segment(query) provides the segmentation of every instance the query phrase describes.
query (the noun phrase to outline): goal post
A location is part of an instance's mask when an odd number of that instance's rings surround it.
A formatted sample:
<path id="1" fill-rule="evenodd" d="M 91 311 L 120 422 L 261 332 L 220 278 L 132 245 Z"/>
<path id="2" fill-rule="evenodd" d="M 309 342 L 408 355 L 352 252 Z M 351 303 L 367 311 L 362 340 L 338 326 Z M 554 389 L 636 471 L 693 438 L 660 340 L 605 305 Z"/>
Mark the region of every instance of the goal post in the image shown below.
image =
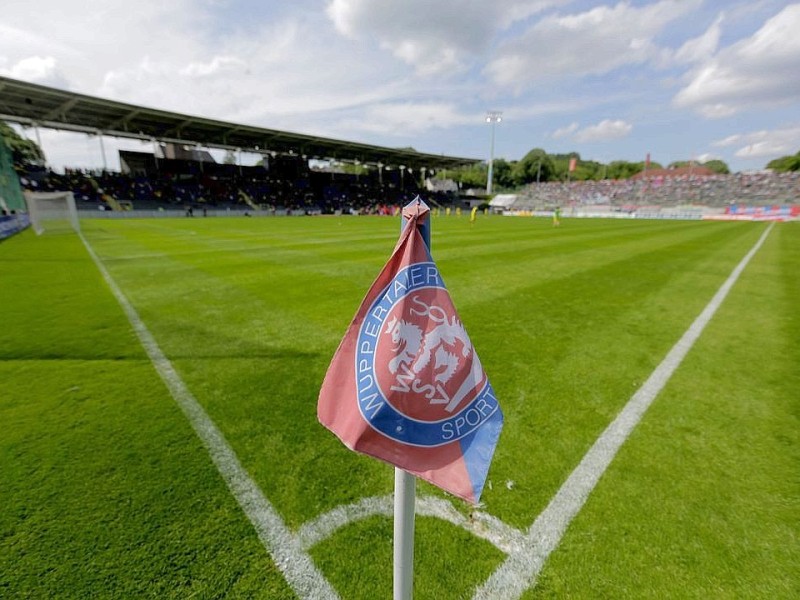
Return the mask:
<path id="1" fill-rule="evenodd" d="M 80 225 L 74 197 L 72 192 L 31 192 L 25 191 L 25 196 L 31 225 L 36 234 L 40 235 L 46 231 L 62 231 L 71 229 L 76 232 L 80 232 Z"/>

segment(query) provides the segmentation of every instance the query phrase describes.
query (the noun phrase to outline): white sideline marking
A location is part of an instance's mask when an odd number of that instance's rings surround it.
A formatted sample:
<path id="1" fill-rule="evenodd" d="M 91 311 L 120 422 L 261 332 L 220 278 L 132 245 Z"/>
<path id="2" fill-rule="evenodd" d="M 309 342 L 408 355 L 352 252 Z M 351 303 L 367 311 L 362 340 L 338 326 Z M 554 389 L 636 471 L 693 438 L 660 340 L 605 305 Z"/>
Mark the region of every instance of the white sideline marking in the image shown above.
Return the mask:
<path id="1" fill-rule="evenodd" d="M 223 479 L 255 529 L 261 541 L 295 593 L 302 599 L 324 600 L 338 598 L 337 594 L 275 510 L 240 463 L 235 453 L 211 419 L 189 390 L 121 290 L 116 284 L 84 236 L 79 232 L 79 236 L 109 287 L 123 309 L 153 365 L 206 448 Z"/>
<path id="2" fill-rule="evenodd" d="M 732 272 L 708 304 L 643 385 L 632 397 L 616 418 L 599 437 L 544 510 L 530 527 L 524 540 L 524 547 L 510 554 L 504 562 L 475 593 L 474 600 L 518 599 L 535 582 L 546 560 L 559 543 L 571 521 L 581 509 L 593 489 L 621 446 L 638 423 L 645 412 L 673 374 L 717 310 L 744 269 L 763 243 L 773 227 L 773 222 Z"/>

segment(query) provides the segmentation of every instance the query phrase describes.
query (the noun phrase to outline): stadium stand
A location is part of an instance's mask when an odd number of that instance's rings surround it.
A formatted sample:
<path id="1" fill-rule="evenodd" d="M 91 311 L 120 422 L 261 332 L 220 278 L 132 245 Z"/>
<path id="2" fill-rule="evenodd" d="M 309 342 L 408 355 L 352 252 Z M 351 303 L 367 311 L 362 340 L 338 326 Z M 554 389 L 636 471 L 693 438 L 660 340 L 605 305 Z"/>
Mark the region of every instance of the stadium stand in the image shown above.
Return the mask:
<path id="1" fill-rule="evenodd" d="M 583 181 L 566 183 L 562 182 L 550 182 L 527 185 L 520 193 L 511 210 L 547 210 L 556 206 L 567 207 L 581 207 L 606 206 L 617 211 L 633 211 L 643 206 L 675 207 L 682 205 L 699 205 L 727 209 L 740 205 L 767 206 L 794 204 L 800 202 L 800 172 L 779 173 L 765 172 L 724 175 L 698 175 L 682 169 L 671 173 L 653 173 L 646 177 L 617 180 Z"/>
<path id="2" fill-rule="evenodd" d="M 20 173 L 20 182 L 24 188 L 33 191 L 72 191 L 80 210 L 150 210 L 189 209 L 288 211 L 303 214 L 363 213 L 376 214 L 393 214 L 395 206 L 403 205 L 418 195 L 434 206 L 454 204 L 458 199 L 457 193 L 425 190 L 411 173 L 401 173 L 398 169 L 360 174 L 311 170 L 301 157 L 275 156 L 267 166 L 246 167 L 212 162 L 175 159 L 154 159 L 152 155 L 134 157 L 128 152 L 123 154 L 121 162 L 129 172 L 94 171 L 67 169 L 63 175 L 41 166 L 28 165 Z"/>
<path id="3" fill-rule="evenodd" d="M 127 173 L 67 169 L 63 175 L 40 166 L 28 165 L 20 173 L 22 188 L 34 191 L 72 191 L 80 210 L 202 210 L 264 211 L 297 214 L 394 214 L 396 208 L 419 195 L 432 206 L 458 207 L 466 204 L 457 191 L 431 191 L 420 185 L 416 178 L 398 170 L 370 171 L 359 175 L 331 170 L 314 170 L 299 156 L 276 156 L 265 166 L 248 167 L 204 161 L 173 159 L 154 160 L 153 155 L 127 152 L 121 157 Z M 652 172 L 649 176 L 620 180 L 536 183 L 527 185 L 516 194 L 497 195 L 490 206 L 497 212 L 548 211 L 558 207 L 586 213 L 642 213 L 682 207 L 708 207 L 727 214 L 745 213 L 749 207 L 780 207 L 800 203 L 800 173 L 744 173 L 725 175 L 691 173 L 676 169 L 674 173 Z"/>

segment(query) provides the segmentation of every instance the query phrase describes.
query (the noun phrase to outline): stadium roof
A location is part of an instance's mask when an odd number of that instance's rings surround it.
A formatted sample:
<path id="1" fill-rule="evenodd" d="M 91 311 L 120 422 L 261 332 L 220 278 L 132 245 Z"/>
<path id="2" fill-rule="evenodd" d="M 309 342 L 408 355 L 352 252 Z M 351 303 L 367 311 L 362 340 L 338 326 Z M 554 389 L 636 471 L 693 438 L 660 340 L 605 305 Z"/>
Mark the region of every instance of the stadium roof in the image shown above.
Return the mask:
<path id="1" fill-rule="evenodd" d="M 409 148 L 391 148 L 276 130 L 182 114 L 119 102 L 6 78 L 0 76 L 0 120 L 33 126 L 116 137 L 205 146 L 215 148 L 302 155 L 312 159 L 332 159 L 365 163 L 435 169 L 450 168 L 477 162 L 482 159 L 421 153 Z"/>

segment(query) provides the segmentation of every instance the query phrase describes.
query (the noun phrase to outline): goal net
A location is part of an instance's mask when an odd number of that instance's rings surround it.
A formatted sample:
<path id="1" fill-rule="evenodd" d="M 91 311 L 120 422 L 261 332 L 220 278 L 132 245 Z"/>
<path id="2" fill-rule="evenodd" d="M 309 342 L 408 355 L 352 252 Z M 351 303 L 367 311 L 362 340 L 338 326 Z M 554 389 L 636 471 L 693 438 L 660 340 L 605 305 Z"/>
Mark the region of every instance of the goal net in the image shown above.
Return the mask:
<path id="1" fill-rule="evenodd" d="M 44 231 L 53 232 L 80 231 L 80 226 L 74 198 L 72 192 L 25 192 L 25 196 L 31 225 L 37 235 L 41 235 Z"/>
<path id="2" fill-rule="evenodd" d="M 11 150 L 4 139 L 0 136 L 0 208 L 7 213 L 25 211 L 25 204 L 18 177 L 13 167 L 13 155 Z"/>

